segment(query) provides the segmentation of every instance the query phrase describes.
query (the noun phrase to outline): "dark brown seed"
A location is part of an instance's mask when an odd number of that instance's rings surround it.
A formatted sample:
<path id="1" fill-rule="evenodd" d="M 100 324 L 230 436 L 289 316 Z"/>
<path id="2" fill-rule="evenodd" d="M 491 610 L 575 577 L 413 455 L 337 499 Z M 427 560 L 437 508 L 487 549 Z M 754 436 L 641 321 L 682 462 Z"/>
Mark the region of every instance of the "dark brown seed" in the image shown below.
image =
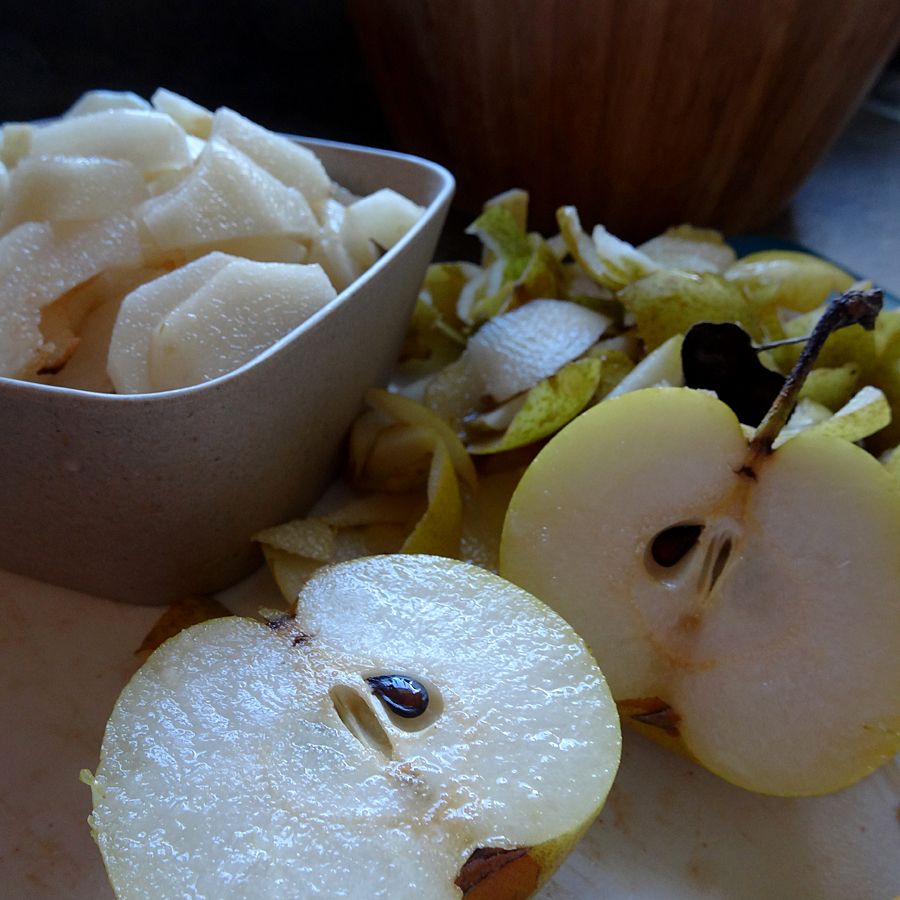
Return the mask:
<path id="1" fill-rule="evenodd" d="M 382 675 L 370 677 L 366 679 L 373 693 L 380 698 L 391 711 L 404 718 L 414 718 L 423 714 L 428 707 L 429 697 L 426 688 L 418 681 L 410 677 L 401 675 Z"/>
<path id="2" fill-rule="evenodd" d="M 633 719 L 644 724 L 659 728 L 672 737 L 677 737 L 681 735 L 678 726 L 681 717 L 671 707 L 667 706 L 663 708 L 652 712 L 632 716 Z"/>
<path id="3" fill-rule="evenodd" d="M 620 716 L 633 720 L 642 724 L 658 728 L 673 738 L 680 736 L 679 725 L 681 717 L 668 703 L 657 697 L 648 697 L 617 701 L 617 706 Z"/>

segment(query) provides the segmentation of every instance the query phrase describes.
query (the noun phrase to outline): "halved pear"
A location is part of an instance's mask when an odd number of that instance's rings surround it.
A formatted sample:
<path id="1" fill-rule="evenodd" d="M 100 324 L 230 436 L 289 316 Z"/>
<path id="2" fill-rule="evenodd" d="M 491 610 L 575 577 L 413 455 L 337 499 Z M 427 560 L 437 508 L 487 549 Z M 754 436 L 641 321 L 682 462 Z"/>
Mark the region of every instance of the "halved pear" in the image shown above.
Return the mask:
<path id="1" fill-rule="evenodd" d="M 527 470 L 509 506 L 501 547 L 500 573 L 545 601 L 568 620 L 591 646 L 624 713 L 731 782 L 759 792 L 781 795 L 821 794 L 850 785 L 900 751 L 900 486 L 873 457 L 848 441 L 832 436 L 800 434 L 773 452 L 753 453 L 732 410 L 711 395 L 684 388 L 651 388 L 605 401 L 582 415 L 551 440 Z"/>
<path id="2" fill-rule="evenodd" d="M 108 724 L 96 777 L 87 776 L 95 801 L 90 824 L 119 898 L 216 897 L 460 898 L 471 889 L 470 897 L 525 898 L 548 877 L 601 808 L 617 767 L 620 737 L 616 711 L 602 676 L 584 644 L 563 620 L 519 588 L 468 564 L 424 555 L 360 559 L 317 572 L 299 597 L 295 619 L 286 614 L 265 623 L 239 618 L 216 619 L 184 631 L 157 650 L 122 693 Z M 388 684 L 386 676 L 401 676 L 407 683 Z"/>

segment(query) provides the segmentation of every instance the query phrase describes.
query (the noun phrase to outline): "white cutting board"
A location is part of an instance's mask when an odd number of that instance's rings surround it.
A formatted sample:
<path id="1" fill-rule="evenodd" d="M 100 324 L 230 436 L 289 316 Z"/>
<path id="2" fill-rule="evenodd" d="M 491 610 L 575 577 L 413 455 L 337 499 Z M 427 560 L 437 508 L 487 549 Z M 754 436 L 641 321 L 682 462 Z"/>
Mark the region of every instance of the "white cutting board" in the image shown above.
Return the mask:
<path id="1" fill-rule="evenodd" d="M 895 761 L 848 791 L 822 798 L 784 800 L 759 796 L 737 789 L 636 735 L 626 733 L 621 770 L 599 821 L 541 894 L 541 900 L 725 898 L 813 898 L 817 900 L 889 900 L 900 894 L 900 765 Z M 78 781 L 79 770 L 96 766 L 104 725 L 117 696 L 140 661 L 134 653 L 161 610 L 113 603 L 0 571 L 0 725 L 0 897 L 10 900 L 57 898 L 100 900 L 113 897 L 86 822 L 90 807 L 90 790 Z M 264 570 L 220 597 L 234 612 L 251 613 L 261 606 L 279 606 L 279 596 Z"/>

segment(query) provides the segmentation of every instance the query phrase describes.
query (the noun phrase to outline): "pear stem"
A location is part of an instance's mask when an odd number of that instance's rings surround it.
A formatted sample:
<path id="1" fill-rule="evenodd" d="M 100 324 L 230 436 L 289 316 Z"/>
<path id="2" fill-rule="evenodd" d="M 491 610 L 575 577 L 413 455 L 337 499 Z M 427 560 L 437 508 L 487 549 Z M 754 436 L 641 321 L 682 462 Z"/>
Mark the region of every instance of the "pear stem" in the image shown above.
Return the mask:
<path id="1" fill-rule="evenodd" d="M 850 290 L 831 301 L 810 335 L 798 360 L 766 415 L 758 427 L 749 445 L 750 453 L 746 468 L 752 472 L 755 463 L 762 457 L 771 453 L 773 443 L 790 416 L 797 397 L 825 342 L 832 332 L 849 325 L 858 324 L 867 330 L 872 330 L 883 303 L 883 295 L 880 289 L 866 290 Z"/>
<path id="2" fill-rule="evenodd" d="M 754 345 L 753 350 L 760 352 L 780 347 L 799 343 L 803 343 L 809 340 L 809 334 L 804 336 L 788 338 L 767 342 L 762 344 Z"/>

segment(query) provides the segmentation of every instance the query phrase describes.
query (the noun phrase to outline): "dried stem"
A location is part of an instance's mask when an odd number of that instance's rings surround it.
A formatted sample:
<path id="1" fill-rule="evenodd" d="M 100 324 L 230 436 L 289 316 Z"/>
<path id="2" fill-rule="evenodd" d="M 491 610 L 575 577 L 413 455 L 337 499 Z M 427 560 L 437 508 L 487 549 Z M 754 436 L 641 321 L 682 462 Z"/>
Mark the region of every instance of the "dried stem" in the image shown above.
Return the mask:
<path id="1" fill-rule="evenodd" d="M 787 338 L 768 342 L 762 344 L 754 345 L 753 349 L 757 352 L 761 352 L 779 347 L 805 342 L 809 340 L 809 335 L 803 335 L 803 336 Z"/>
<path id="2" fill-rule="evenodd" d="M 797 396 L 825 342 L 832 332 L 849 325 L 858 324 L 868 330 L 872 330 L 883 303 L 883 294 L 879 289 L 862 291 L 850 290 L 831 301 L 812 332 L 795 366 L 787 377 L 781 390 L 763 420 L 758 427 L 750 444 L 750 455 L 746 466 L 751 472 L 757 460 L 771 452 L 773 442 L 787 421 L 793 409 Z"/>

